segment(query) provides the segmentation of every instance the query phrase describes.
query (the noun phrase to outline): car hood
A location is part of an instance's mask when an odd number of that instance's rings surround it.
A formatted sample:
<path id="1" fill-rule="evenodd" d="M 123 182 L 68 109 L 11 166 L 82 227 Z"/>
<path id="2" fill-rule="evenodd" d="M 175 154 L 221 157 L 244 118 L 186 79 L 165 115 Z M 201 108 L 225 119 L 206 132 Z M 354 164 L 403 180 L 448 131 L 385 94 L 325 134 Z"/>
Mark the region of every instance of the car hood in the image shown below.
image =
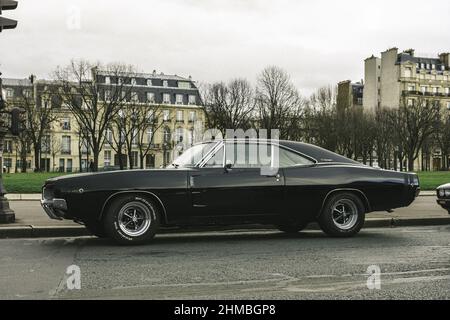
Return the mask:
<path id="1" fill-rule="evenodd" d="M 449 183 L 442 185 L 437 188 L 438 189 L 450 189 L 450 183 Z"/>

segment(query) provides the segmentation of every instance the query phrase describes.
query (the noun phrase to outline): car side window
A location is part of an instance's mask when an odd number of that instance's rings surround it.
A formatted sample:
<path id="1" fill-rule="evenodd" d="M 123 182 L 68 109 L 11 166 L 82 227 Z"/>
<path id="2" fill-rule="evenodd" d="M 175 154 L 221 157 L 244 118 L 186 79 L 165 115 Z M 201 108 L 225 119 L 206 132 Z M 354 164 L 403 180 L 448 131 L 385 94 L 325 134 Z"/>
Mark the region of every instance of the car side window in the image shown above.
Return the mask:
<path id="1" fill-rule="evenodd" d="M 226 163 L 230 163 L 235 168 L 259 168 L 266 167 L 270 166 L 271 152 L 271 145 L 258 143 L 260 144 L 252 143 L 239 142 L 235 143 L 226 143 L 226 153 L 225 155 L 226 159 Z"/>
<path id="2" fill-rule="evenodd" d="M 224 148 L 222 147 L 218 150 L 217 150 L 215 154 L 205 163 L 204 167 L 211 168 L 223 167 L 225 165 L 223 164 Z"/>
<path id="3" fill-rule="evenodd" d="M 283 148 L 282 147 L 274 146 L 273 148 L 274 152 L 275 152 L 273 157 L 272 158 L 273 163 L 272 166 L 276 167 L 277 157 L 276 155 L 278 155 L 278 167 L 282 167 L 280 168 L 286 167 L 306 165 L 311 165 L 315 163 L 311 160 L 306 158 L 296 153 Z"/>

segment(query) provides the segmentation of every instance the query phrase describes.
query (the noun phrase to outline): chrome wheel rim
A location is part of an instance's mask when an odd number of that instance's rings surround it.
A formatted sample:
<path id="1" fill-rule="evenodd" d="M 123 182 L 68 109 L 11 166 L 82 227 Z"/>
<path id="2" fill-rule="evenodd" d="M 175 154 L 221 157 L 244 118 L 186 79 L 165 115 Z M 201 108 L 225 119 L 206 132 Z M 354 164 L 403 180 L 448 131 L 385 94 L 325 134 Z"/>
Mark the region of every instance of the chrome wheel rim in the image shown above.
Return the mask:
<path id="1" fill-rule="evenodd" d="M 332 218 L 335 226 L 342 230 L 347 230 L 353 228 L 356 224 L 358 220 L 358 209 L 356 205 L 353 201 L 347 199 L 343 199 L 338 201 L 333 205 L 332 210 Z"/>
<path id="2" fill-rule="evenodd" d="M 137 237 L 145 234 L 148 230 L 151 224 L 151 210 L 143 203 L 134 201 L 126 204 L 120 209 L 118 216 L 119 227 L 122 232 L 127 235 L 131 237 Z"/>

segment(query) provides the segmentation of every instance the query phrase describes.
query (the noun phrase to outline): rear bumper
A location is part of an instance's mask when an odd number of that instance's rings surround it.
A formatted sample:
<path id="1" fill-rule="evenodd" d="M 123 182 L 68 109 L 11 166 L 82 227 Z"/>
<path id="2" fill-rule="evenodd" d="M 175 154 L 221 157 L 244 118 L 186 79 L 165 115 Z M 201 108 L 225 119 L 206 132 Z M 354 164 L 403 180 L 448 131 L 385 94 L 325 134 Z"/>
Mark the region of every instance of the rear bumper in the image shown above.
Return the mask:
<path id="1" fill-rule="evenodd" d="M 52 219 L 58 220 L 62 220 L 64 217 L 67 210 L 67 204 L 65 200 L 63 199 L 45 199 L 41 200 L 41 205 L 48 216 Z"/>

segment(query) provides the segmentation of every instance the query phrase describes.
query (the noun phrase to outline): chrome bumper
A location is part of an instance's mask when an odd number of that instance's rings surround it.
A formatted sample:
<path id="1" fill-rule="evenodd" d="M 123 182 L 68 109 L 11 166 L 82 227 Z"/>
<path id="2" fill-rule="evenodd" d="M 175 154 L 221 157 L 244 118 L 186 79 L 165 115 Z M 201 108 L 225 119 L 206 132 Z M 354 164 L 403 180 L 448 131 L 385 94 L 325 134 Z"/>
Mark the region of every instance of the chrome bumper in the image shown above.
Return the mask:
<path id="1" fill-rule="evenodd" d="M 43 199 L 42 201 L 41 199 L 41 204 L 44 210 L 48 216 L 52 219 L 59 220 L 63 220 L 65 213 L 66 210 L 67 212 L 67 205 L 65 200 L 63 199 Z"/>

